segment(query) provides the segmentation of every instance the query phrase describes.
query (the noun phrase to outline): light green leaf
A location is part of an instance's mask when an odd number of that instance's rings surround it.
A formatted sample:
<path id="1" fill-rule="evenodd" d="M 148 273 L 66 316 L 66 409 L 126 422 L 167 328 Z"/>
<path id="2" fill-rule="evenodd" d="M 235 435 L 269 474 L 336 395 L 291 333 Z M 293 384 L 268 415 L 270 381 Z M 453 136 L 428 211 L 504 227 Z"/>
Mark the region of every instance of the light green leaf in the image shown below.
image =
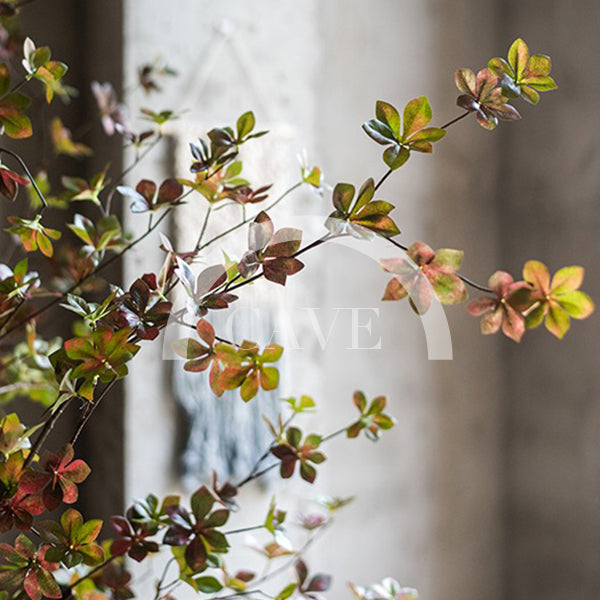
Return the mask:
<path id="1" fill-rule="evenodd" d="M 413 134 L 427 125 L 430 121 L 432 117 L 432 111 L 428 99 L 424 96 L 412 100 L 405 106 L 403 117 L 403 140 L 407 139 Z"/>

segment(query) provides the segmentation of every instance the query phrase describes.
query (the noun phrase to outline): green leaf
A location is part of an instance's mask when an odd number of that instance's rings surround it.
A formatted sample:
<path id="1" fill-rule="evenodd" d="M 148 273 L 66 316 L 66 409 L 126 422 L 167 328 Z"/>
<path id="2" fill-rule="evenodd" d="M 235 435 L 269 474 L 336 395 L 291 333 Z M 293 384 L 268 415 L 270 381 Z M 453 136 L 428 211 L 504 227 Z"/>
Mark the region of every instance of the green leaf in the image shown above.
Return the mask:
<path id="1" fill-rule="evenodd" d="M 552 278 L 550 286 L 553 295 L 560 294 L 577 290 L 581 285 L 583 281 L 585 270 L 580 266 L 568 266 L 560 269 L 556 272 Z"/>
<path id="2" fill-rule="evenodd" d="M 385 163 L 391 170 L 395 170 L 399 168 L 404 165 L 410 156 L 409 150 L 403 147 L 398 145 L 388 147 L 383 154 L 383 159 Z"/>
<path id="3" fill-rule="evenodd" d="M 246 402 L 250 400 L 255 397 L 258 392 L 259 386 L 259 379 L 260 377 L 258 371 L 252 371 L 244 380 L 241 385 L 240 390 L 240 395 L 242 399 Z"/>
<path id="4" fill-rule="evenodd" d="M 215 499 L 206 486 L 203 486 L 195 492 L 191 497 L 191 508 L 194 515 L 197 519 L 202 519 L 208 514 L 215 502 Z"/>
<path id="5" fill-rule="evenodd" d="M 509 49 L 508 56 L 508 61 L 514 72 L 517 78 L 520 78 L 529 60 L 529 50 L 526 43 L 521 38 L 517 38 L 512 44 Z"/>
<path id="6" fill-rule="evenodd" d="M 523 85 L 521 88 L 521 94 L 526 101 L 533 105 L 537 105 L 540 99 L 539 93 L 529 86 Z"/>
<path id="7" fill-rule="evenodd" d="M 353 185 L 346 183 L 338 183 L 334 189 L 332 199 L 334 207 L 339 211 L 346 215 L 349 211 L 350 206 L 355 193 L 355 189 Z"/>
<path id="8" fill-rule="evenodd" d="M 62 598 L 62 593 L 60 588 L 51 572 L 43 568 L 38 568 L 36 571 L 36 576 L 39 589 L 44 596 L 50 598 Z"/>
<path id="9" fill-rule="evenodd" d="M 547 76 L 545 77 L 530 77 L 524 80 L 523 79 L 523 83 L 537 91 L 549 91 L 557 89 L 557 85 L 552 77 Z"/>
<path id="10" fill-rule="evenodd" d="M 99 519 L 93 519 L 81 524 L 77 529 L 76 539 L 80 542 L 90 543 L 96 540 L 102 528 L 103 521 Z"/>
<path id="11" fill-rule="evenodd" d="M 311 434 L 306 437 L 304 444 L 311 447 L 312 448 L 316 448 L 320 446 L 322 438 L 320 435 L 316 434 Z"/>
<path id="12" fill-rule="evenodd" d="M 548 312 L 546 316 L 545 325 L 548 331 L 549 331 L 558 338 L 562 339 L 570 327 L 570 319 L 568 313 L 558 304 L 551 302 L 549 305 Z"/>
<path id="13" fill-rule="evenodd" d="M 527 314 L 525 320 L 526 328 L 530 329 L 537 328 L 543 321 L 546 309 L 546 305 L 541 303 Z"/>
<path id="14" fill-rule="evenodd" d="M 391 129 L 386 125 L 377 120 L 372 119 L 362 125 L 363 130 L 376 142 L 383 145 L 387 145 L 398 141 L 397 137 Z"/>
<path id="15" fill-rule="evenodd" d="M 363 414 L 366 408 L 367 404 L 367 400 L 365 394 L 361 391 L 355 391 L 353 395 L 353 401 L 355 405 L 361 414 Z"/>
<path id="16" fill-rule="evenodd" d="M 47 237 L 42 233 L 38 231 L 37 238 L 37 243 L 40 251 L 47 257 L 53 257 L 53 247 L 48 237 Z"/>
<path id="17" fill-rule="evenodd" d="M 405 107 L 403 115 L 403 140 L 407 140 L 410 136 L 427 125 L 430 121 L 432 117 L 432 111 L 428 99 L 424 96 L 411 100 Z"/>
<path id="18" fill-rule="evenodd" d="M 204 593 L 216 593 L 222 590 L 223 586 L 216 578 L 209 576 L 205 576 L 194 579 L 194 580 L 198 588 L 198 590 Z"/>
<path id="19" fill-rule="evenodd" d="M 388 126 L 390 129 L 396 136 L 400 136 L 400 116 L 395 107 L 388 103 L 380 100 L 376 102 L 376 116 L 378 120 Z"/>
<path id="20" fill-rule="evenodd" d="M 527 65 L 526 77 L 544 77 L 548 76 L 551 70 L 551 61 L 550 57 L 543 55 L 534 55 L 530 57 L 528 67 Z"/>
<path id="21" fill-rule="evenodd" d="M 476 78 L 475 74 L 471 69 L 467 68 L 460 68 L 455 73 L 455 84 L 459 91 L 467 95 L 472 95 L 476 90 Z"/>
<path id="22" fill-rule="evenodd" d="M 260 371 L 260 382 L 261 386 L 265 391 L 269 391 L 273 390 L 277 388 L 279 384 L 279 372 L 277 368 L 273 367 L 263 367 Z"/>
<path id="23" fill-rule="evenodd" d="M 255 125 L 255 117 L 252 111 L 248 111 L 240 116 L 237 122 L 236 129 L 237 127 L 237 134 L 238 140 L 242 140 L 244 138 L 254 129 Z"/>
<path id="24" fill-rule="evenodd" d="M 351 216 L 359 213 L 357 212 L 371 201 L 374 195 L 374 182 L 373 178 L 368 178 L 363 184 L 360 189 L 358 193 L 357 199 L 351 211 Z"/>
<path id="25" fill-rule="evenodd" d="M 467 299 L 467 292 L 464 283 L 456 275 L 437 271 L 431 274 L 429 278 L 436 294 L 441 303 L 450 305 L 460 303 Z"/>
<path id="26" fill-rule="evenodd" d="M 435 257 L 432 264 L 438 267 L 445 267 L 455 271 L 459 269 L 462 263 L 464 251 L 446 248 L 436 250 Z"/>
<path id="27" fill-rule="evenodd" d="M 300 464 L 300 474 L 302 478 L 309 483 L 314 483 L 317 474 L 316 470 L 313 466 L 304 462 Z"/>
<path id="28" fill-rule="evenodd" d="M 288 442 L 291 446 L 296 447 L 300 444 L 302 435 L 302 433 L 300 429 L 296 427 L 289 427 L 286 433 L 286 437 Z"/>
<path id="29" fill-rule="evenodd" d="M 443 129 L 439 128 L 432 127 L 430 128 L 425 128 L 420 130 L 413 135 L 410 140 L 411 144 L 417 142 L 435 142 L 440 140 L 446 135 L 447 131 Z"/>
<path id="30" fill-rule="evenodd" d="M 206 354 L 208 349 L 193 338 L 185 338 L 173 342 L 172 346 L 175 352 L 180 356 L 187 359 L 192 359 Z"/>
<path id="31" fill-rule="evenodd" d="M 564 293 L 556 297 L 556 299 L 564 310 L 572 317 L 578 319 L 584 319 L 590 316 L 594 312 L 595 308 L 593 301 L 586 293 L 579 291 L 570 292 Z"/>
<path id="32" fill-rule="evenodd" d="M 549 292 L 550 286 L 550 276 L 547 268 L 545 264 L 536 260 L 531 260 L 526 262 L 523 268 L 523 279 L 532 284 L 534 288 L 545 294 Z"/>
<path id="33" fill-rule="evenodd" d="M 291 583 L 281 590 L 277 596 L 276 596 L 275 600 L 286 600 L 292 596 L 295 591 L 297 587 L 297 583 Z"/>
<path id="34" fill-rule="evenodd" d="M 374 398 L 368 410 L 367 415 L 373 415 L 381 413 L 385 409 L 387 402 L 387 398 L 384 396 L 379 396 Z"/>
<path id="35" fill-rule="evenodd" d="M 4 128 L 5 133 L 11 138 L 20 139 L 30 137 L 32 133 L 31 121 L 24 112 L 29 105 L 30 101 L 26 96 L 18 93 L 13 93 L 0 100 L 0 122 Z"/>
<path id="36" fill-rule="evenodd" d="M 494 74 L 499 75 L 503 75 L 514 76 L 514 72 L 508 63 L 502 58 L 497 57 L 491 59 L 488 63 L 488 67 Z"/>

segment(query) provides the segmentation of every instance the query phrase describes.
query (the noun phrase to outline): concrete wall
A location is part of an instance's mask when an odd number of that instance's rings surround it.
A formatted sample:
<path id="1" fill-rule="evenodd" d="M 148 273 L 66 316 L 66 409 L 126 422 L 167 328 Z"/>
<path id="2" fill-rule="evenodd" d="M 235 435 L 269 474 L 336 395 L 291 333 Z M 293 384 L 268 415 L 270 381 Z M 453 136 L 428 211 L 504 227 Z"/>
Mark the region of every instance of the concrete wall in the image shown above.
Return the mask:
<path id="1" fill-rule="evenodd" d="M 501 598 L 501 476 L 497 347 L 490 343 L 481 352 L 476 323 L 452 316 L 453 328 L 465 330 L 455 336 L 455 362 L 445 365 L 428 362 L 422 328 L 406 306 L 382 306 L 378 301 L 386 279 L 372 260 L 337 247 L 306 258 L 307 270 L 287 286 L 293 305 L 320 307 L 325 327 L 339 307 L 372 307 L 381 310 L 376 327 L 383 337 L 381 351 L 346 351 L 343 322 L 324 352 L 314 349 L 293 356 L 318 373 L 307 383 L 304 369 L 292 363 L 286 387 L 296 393 L 312 393 L 319 402 L 325 430 L 333 429 L 354 413 L 349 400 L 353 390 L 362 387 L 371 396 L 386 392 L 401 426 L 379 444 L 335 442 L 314 490 L 299 484 L 287 496 L 292 507 L 302 498 L 320 492 L 358 496 L 325 543 L 312 554 L 335 578 L 334 597 L 341 596 L 349 578 L 363 585 L 389 575 L 420 589 L 425 598 Z M 164 106 L 179 106 L 178 99 L 189 96 L 188 72 L 206 82 L 176 128 L 189 130 L 189 140 L 201 133 L 196 127 L 230 120 L 248 107 L 258 105 L 258 121 L 293 126 L 298 133 L 284 151 L 308 149 L 310 157 L 324 168 L 329 183 L 344 180 L 359 184 L 367 177 L 383 174 L 379 148 L 367 140 L 359 125 L 370 116 L 379 97 L 401 105 L 417 95 L 427 94 L 433 103 L 437 125 L 455 115 L 452 71 L 463 62 L 480 61 L 494 51 L 494 39 L 470 34 L 471 22 L 485 21 L 494 15 L 492 2 L 406 2 L 260 2 L 261 19 L 256 18 L 256 6 L 240 1 L 183 3 L 179 11 L 164 11 L 162 1 L 139 1 L 125 3 L 126 72 L 130 78 L 140 62 L 164 52 L 184 76 L 164 97 Z M 418 156 L 382 190 L 382 196 L 398 206 L 396 216 L 408 240 L 429 239 L 434 245 L 463 247 L 475 257 L 467 265 L 475 275 L 486 274 L 495 263 L 497 248 L 493 226 L 495 169 L 500 140 L 467 123 L 430 158 Z M 150 349 L 137 362 L 127 388 L 127 495 L 141 495 L 148 490 L 171 491 L 178 485 L 172 470 L 174 459 L 169 442 L 173 419 L 167 380 L 157 367 L 160 349 Z M 241 69 L 234 52 L 224 51 L 219 67 L 210 71 L 207 65 L 218 36 L 212 30 L 228 18 L 248 64 Z M 156 268 L 156 257 L 143 247 L 126 266 L 129 279 L 142 268 Z M 298 212 L 327 214 L 327 202 L 300 198 Z M 142 172 L 170 172 L 169 157 L 156 156 Z M 268 496 L 255 490 L 247 502 L 261 512 Z M 472 189 L 486 197 L 487 204 L 470 197 Z M 284 208 L 278 217 L 292 223 Z M 272 100 L 265 108 L 259 93 Z M 454 225 L 456 213 L 465 215 Z M 487 230 L 478 240 L 474 233 Z"/>
<path id="2" fill-rule="evenodd" d="M 599 438 L 600 419 L 597 370 L 599 323 L 597 315 L 583 325 L 576 323 L 562 343 L 541 335 L 532 336 L 526 344 L 505 352 L 506 470 L 507 543 L 505 548 L 508 595 L 518 599 L 536 596 L 555 600 L 569 597 L 585 599 L 600 596 L 600 483 Z M 600 91 L 597 58 L 600 48 L 596 25 L 600 22 L 600 5 L 596 2 L 550 3 L 534 0 L 523 3 L 511 2 L 507 28 L 531 39 L 531 47 L 543 49 L 553 56 L 559 91 L 545 96 L 535 110 L 528 110 L 520 127 L 507 131 L 502 171 L 508 174 L 501 198 L 502 229 L 512 233 L 505 238 L 504 253 L 508 266 L 517 268 L 522 258 L 537 257 L 553 269 L 570 264 L 586 265 L 585 289 L 597 299 L 600 291 L 598 229 L 599 222 L 600 158 L 597 141 L 598 95 Z"/>

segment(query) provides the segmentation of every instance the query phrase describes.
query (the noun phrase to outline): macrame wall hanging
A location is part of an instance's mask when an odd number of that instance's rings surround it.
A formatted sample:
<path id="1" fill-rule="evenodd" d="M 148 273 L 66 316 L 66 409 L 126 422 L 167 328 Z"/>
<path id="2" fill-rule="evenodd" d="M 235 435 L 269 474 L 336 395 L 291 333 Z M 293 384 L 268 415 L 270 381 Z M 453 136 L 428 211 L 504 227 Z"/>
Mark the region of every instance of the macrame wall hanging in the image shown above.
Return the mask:
<path id="1" fill-rule="evenodd" d="M 238 390 L 224 393 L 221 398 L 216 398 L 210 389 L 206 374 L 184 372 L 181 361 L 173 361 L 172 388 L 179 411 L 180 462 L 183 488 L 190 490 L 211 478 L 214 469 L 220 480 L 238 480 L 248 474 L 271 440 L 262 415 L 274 419 L 278 413 L 281 388 L 267 394 L 261 391 L 250 403 L 241 402 Z M 276 109 L 262 91 L 263 74 L 259 74 L 251 60 L 251 54 L 242 44 L 231 23 L 223 23 L 216 28 L 207 53 L 198 64 L 202 67 L 189 87 L 182 106 L 192 106 L 202 114 L 201 107 L 207 102 L 214 102 L 215 93 L 220 94 L 218 110 L 231 120 L 250 107 L 258 108 L 261 117 L 259 129 L 268 129 L 270 133 L 242 152 L 245 178 L 261 184 L 281 181 L 285 184 L 297 177 L 298 167 L 290 158 L 296 155 L 295 130 L 278 118 Z M 247 339 L 261 343 L 277 343 L 277 338 L 270 338 L 279 312 L 278 295 L 272 287 L 258 284 L 252 289 L 253 304 L 237 311 L 231 325 L 231 311 L 212 311 L 208 317 L 217 331 L 227 331 L 234 341 Z M 172 137 L 176 172 L 185 173 L 190 165 L 189 143 L 215 125 L 206 118 L 194 118 L 184 114 L 180 120 L 172 122 L 166 133 Z M 179 250 L 194 247 L 208 204 L 202 209 L 196 200 L 176 210 L 173 224 L 173 242 Z M 246 248 L 247 226 L 214 245 L 210 255 L 202 256 L 198 269 L 223 261 L 222 248 L 230 257 L 240 257 Z M 214 212 L 204 235 L 206 240 L 242 220 L 242 207 L 235 204 Z M 239 98 L 231 103 L 223 89 L 223 60 L 227 54 L 227 68 L 236 70 L 235 77 L 228 71 L 227 78 L 236 81 L 245 81 L 244 108 L 239 108 Z M 281 379 L 285 381 L 284 364 L 279 364 Z M 208 108 L 210 114 L 217 112 L 212 106 Z M 273 194 L 278 194 L 279 188 L 273 187 Z M 190 335 L 182 330 L 181 337 Z"/>

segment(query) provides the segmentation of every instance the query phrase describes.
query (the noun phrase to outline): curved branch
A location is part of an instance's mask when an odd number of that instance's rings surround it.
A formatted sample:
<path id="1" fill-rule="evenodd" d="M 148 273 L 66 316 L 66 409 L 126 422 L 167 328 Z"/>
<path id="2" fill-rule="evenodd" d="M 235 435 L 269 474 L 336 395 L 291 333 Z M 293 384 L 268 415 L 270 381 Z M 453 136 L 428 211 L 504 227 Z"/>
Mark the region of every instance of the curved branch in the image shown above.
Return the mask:
<path id="1" fill-rule="evenodd" d="M 26 164 L 22 158 L 16 153 L 12 151 L 5 148 L 0 148 L 0 155 L 3 153 L 7 154 L 15 159 L 20 165 L 23 170 L 24 170 L 36 193 L 42 202 L 43 206 L 40 212 L 41 214 L 48 206 L 47 202 L 44 196 L 40 190 L 34 178 Z"/>

